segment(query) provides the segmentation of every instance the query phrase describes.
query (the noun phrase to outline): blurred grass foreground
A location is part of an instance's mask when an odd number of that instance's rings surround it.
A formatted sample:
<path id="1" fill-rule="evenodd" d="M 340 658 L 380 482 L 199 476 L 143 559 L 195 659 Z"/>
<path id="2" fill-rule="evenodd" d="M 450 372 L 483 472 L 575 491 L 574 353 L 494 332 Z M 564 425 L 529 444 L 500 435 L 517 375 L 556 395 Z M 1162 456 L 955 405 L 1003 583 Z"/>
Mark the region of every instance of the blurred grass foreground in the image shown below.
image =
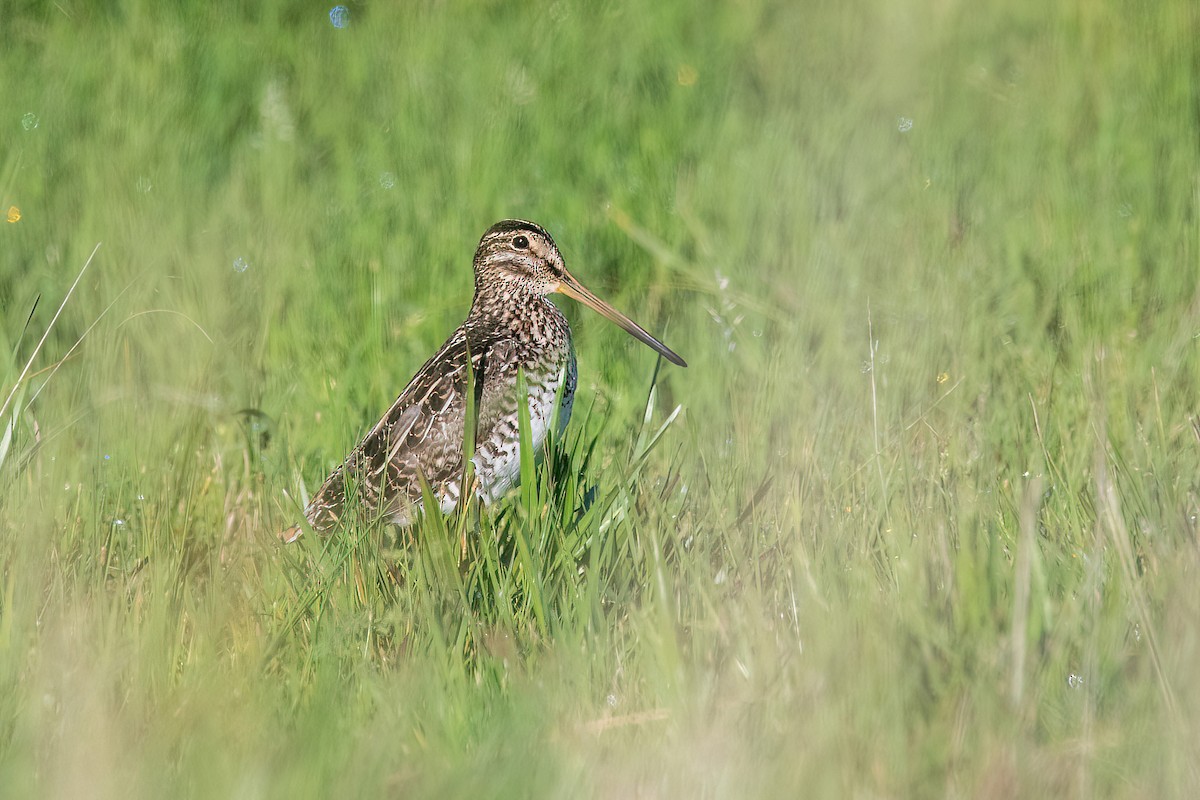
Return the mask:
<path id="1" fill-rule="evenodd" d="M 440 3 L 165 3 L 10 0 L 0 28 L 0 495 L 0 794 L 9 797 L 1196 797 L 1200 791 L 1200 368 L 1200 6 L 1190 0 L 962 2 Z M 371 528 L 282 548 L 274 535 L 467 311 L 471 253 L 483 229 L 506 215 L 537 219 L 555 235 L 573 272 L 684 354 L 691 367 L 656 369 L 652 352 L 570 303 L 582 378 L 572 427 L 509 499 L 479 515 L 426 519 L 406 547 Z"/>

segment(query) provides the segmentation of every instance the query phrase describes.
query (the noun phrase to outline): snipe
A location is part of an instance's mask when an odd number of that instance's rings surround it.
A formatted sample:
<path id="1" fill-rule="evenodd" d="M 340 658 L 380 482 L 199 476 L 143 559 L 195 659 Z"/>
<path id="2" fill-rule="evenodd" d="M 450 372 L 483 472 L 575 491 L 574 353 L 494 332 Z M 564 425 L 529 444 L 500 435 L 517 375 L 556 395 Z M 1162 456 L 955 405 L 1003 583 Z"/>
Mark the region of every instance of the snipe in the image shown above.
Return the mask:
<path id="1" fill-rule="evenodd" d="M 547 295 L 562 293 L 591 307 L 678 366 L 687 366 L 683 359 L 620 312 L 591 293 L 569 273 L 551 236 L 540 226 L 524 220 L 502 220 L 487 230 L 474 255 L 475 294 L 469 314 L 439 350 L 424 364 L 382 418 L 325 481 L 304 510 L 310 526 L 320 532 L 328 531 L 349 511 L 382 516 L 401 527 L 411 524 L 422 507 L 423 483 L 429 487 L 445 514 L 456 507 L 462 494 L 464 438 L 468 407 L 476 410 L 473 490 L 486 504 L 502 496 L 519 479 L 518 374 L 523 373 L 528 396 L 532 446 L 540 450 L 549 429 L 557 395 L 562 389 L 557 424 L 561 430 L 570 416 L 576 384 L 576 362 L 569 324 Z M 298 526 L 283 532 L 284 541 L 294 541 L 302 532 Z"/>

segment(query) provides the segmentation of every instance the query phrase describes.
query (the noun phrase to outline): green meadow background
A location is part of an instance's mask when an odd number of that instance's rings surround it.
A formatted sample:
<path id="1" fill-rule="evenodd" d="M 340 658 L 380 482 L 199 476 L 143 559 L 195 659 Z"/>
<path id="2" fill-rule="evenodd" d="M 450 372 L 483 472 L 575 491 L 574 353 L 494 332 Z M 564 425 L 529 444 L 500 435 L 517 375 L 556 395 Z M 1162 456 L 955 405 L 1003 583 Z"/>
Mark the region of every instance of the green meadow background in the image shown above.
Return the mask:
<path id="1" fill-rule="evenodd" d="M 332 25 L 329 2 L 6 2 L 0 29 L 0 795 L 22 797 L 1196 797 L 1200 776 L 1200 11 L 1192 0 L 686 2 L 349 2 L 345 27 Z M 371 527 L 282 547 L 275 534 L 467 312 L 474 245 L 495 219 L 534 218 L 553 232 L 574 274 L 661 337 L 690 362 L 681 370 L 565 298 L 581 369 L 575 420 L 519 489 L 497 507 L 424 521 L 407 545 Z"/>

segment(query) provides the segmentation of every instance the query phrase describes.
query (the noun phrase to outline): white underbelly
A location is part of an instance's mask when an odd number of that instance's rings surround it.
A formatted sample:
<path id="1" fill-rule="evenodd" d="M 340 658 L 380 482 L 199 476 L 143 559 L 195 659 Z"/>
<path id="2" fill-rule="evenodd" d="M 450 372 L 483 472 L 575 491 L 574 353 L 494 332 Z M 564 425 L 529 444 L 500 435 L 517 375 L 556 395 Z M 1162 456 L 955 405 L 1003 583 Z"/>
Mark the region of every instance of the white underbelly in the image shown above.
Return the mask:
<path id="1" fill-rule="evenodd" d="M 472 459 L 479 481 L 478 494 L 487 504 L 498 499 L 520 482 L 520 439 L 518 429 L 514 421 L 509 435 L 481 444 Z M 555 401 L 564 372 L 544 383 L 531 385 L 528 398 L 529 408 L 530 438 L 535 454 L 540 457 L 555 414 Z M 569 419 L 573 402 L 574 384 L 573 363 L 570 363 L 567 391 L 563 391 L 562 401 L 557 416 L 558 432 L 563 431 Z"/>

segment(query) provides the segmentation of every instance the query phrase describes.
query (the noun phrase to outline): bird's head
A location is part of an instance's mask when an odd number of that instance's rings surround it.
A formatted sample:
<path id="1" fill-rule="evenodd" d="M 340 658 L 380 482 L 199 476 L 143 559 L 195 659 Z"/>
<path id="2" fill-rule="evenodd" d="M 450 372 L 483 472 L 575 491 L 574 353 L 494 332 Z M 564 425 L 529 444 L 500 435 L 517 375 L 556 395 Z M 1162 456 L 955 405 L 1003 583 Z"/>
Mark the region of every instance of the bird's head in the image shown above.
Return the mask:
<path id="1" fill-rule="evenodd" d="M 489 289 L 507 293 L 544 296 L 555 291 L 566 272 L 562 257 L 551 235 L 535 223 L 521 220 L 503 220 L 491 226 L 481 239 L 474 258 L 476 289 Z"/>
<path id="2" fill-rule="evenodd" d="M 675 364 L 686 367 L 686 362 L 679 356 L 629 318 L 593 294 L 568 272 L 563 259 L 552 237 L 539 225 L 525 220 L 503 220 L 491 226 L 481 239 L 474 258 L 476 294 L 485 293 L 521 297 L 530 295 L 541 297 L 554 293 L 560 293 L 579 301 L 606 317 Z"/>

